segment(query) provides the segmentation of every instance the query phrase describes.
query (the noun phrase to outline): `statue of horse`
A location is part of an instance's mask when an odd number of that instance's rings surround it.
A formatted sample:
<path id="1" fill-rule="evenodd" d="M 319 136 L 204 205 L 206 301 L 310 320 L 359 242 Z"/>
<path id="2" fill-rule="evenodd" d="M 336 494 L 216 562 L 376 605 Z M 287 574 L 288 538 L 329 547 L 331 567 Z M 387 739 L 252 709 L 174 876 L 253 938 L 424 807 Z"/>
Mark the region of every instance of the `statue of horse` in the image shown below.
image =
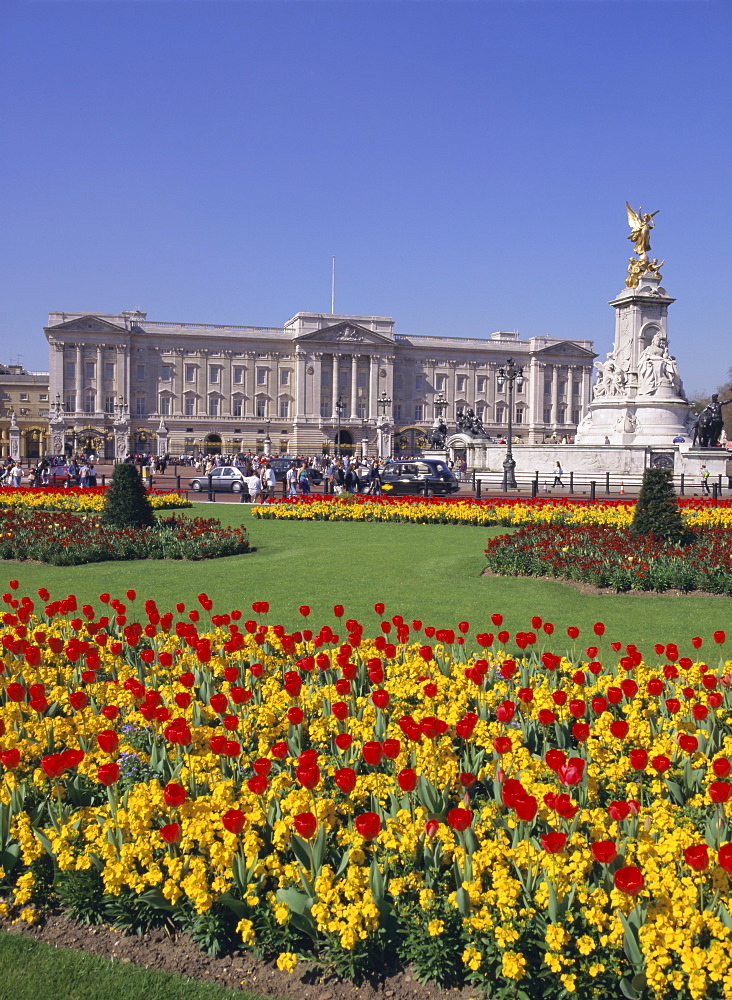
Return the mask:
<path id="1" fill-rule="evenodd" d="M 716 447 L 723 427 L 722 406 L 732 401 L 732 400 L 718 401 L 718 395 L 714 394 L 711 401 L 698 416 L 693 432 L 692 445 L 704 448 Z"/>

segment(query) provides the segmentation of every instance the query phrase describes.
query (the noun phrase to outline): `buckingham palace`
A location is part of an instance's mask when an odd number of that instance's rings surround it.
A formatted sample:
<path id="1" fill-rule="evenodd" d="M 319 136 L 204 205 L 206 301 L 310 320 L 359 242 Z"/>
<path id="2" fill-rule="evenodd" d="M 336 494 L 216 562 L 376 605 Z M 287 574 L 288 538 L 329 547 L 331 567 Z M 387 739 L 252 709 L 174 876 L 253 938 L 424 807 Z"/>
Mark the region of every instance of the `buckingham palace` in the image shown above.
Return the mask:
<path id="1" fill-rule="evenodd" d="M 151 321 L 145 312 L 130 310 L 118 314 L 51 312 L 45 332 L 49 346 L 50 429 L 53 452 L 87 449 L 109 459 L 131 452 L 182 454 L 262 452 L 284 455 L 332 453 L 338 441 L 345 452 L 416 454 L 426 446 L 439 398 L 449 427 L 454 427 L 457 411 L 472 409 L 490 436 L 500 437 L 506 434 L 508 395 L 496 373 L 509 357 L 524 367 L 524 383 L 514 397 L 512 420 L 515 439 L 531 445 L 572 436 L 590 401 L 594 354 L 592 341 L 537 336 L 522 340 L 518 333 L 501 331 L 482 338 L 396 334 L 392 317 L 298 313 L 281 327 L 233 326 Z"/>

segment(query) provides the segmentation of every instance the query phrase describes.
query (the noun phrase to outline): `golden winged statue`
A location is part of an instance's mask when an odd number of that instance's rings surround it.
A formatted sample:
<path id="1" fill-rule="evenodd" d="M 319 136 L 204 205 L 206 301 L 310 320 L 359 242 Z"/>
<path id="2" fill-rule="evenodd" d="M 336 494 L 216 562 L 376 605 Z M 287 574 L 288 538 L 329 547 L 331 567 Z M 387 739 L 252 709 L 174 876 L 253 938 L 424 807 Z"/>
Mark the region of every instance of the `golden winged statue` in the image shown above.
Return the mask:
<path id="1" fill-rule="evenodd" d="M 650 248 L 650 232 L 654 227 L 653 218 L 659 212 L 649 213 L 643 213 L 642 205 L 637 212 L 626 201 L 628 223 L 632 232 L 627 238 L 633 242 L 635 253 L 642 258 L 646 257 Z"/>

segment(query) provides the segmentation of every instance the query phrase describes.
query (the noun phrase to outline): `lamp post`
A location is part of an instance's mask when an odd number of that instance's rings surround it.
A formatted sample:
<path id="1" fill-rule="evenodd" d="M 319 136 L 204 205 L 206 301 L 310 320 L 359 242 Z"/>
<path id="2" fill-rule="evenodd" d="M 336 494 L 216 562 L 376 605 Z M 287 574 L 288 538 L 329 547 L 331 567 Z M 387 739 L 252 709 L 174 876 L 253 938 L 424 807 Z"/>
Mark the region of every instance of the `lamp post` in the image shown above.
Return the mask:
<path id="1" fill-rule="evenodd" d="M 265 419 L 266 428 L 266 432 L 264 442 L 264 453 L 266 457 L 269 457 L 271 453 L 271 449 L 270 424 L 270 418 Z"/>
<path id="2" fill-rule="evenodd" d="M 341 418 L 345 405 L 339 396 L 335 404 L 335 408 L 337 416 L 337 436 L 336 440 L 337 458 L 341 459 Z"/>
<path id="3" fill-rule="evenodd" d="M 382 418 L 385 418 L 387 409 L 391 406 L 391 400 L 384 389 L 381 394 L 377 399 L 377 404 L 381 411 Z"/>
<path id="4" fill-rule="evenodd" d="M 437 417 L 442 418 L 449 405 L 446 397 L 443 391 L 439 391 L 434 400 L 434 405 Z"/>
<path id="5" fill-rule="evenodd" d="M 508 423 L 507 450 L 503 465 L 504 472 L 503 481 L 503 490 L 516 489 L 515 468 L 516 464 L 512 454 L 512 415 L 514 382 L 520 391 L 523 384 L 523 366 L 515 365 L 512 358 L 508 358 L 506 364 L 499 369 L 497 379 L 497 386 L 500 393 L 504 390 L 504 385 L 508 382 Z"/>
<path id="6" fill-rule="evenodd" d="M 375 400 L 381 412 L 381 421 L 378 428 L 377 441 L 377 449 L 380 457 L 387 457 L 391 452 L 390 442 L 387 431 L 388 426 L 388 421 L 386 416 L 387 410 L 391 405 L 392 399 L 387 395 L 386 390 L 382 390 L 381 395 Z"/>

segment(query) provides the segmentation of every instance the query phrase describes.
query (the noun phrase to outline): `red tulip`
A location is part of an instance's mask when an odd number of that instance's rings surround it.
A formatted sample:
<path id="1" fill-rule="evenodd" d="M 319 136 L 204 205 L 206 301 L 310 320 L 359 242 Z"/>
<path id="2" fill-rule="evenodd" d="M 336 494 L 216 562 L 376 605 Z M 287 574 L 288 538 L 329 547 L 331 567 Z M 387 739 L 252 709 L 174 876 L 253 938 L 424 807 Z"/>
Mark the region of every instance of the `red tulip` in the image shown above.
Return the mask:
<path id="1" fill-rule="evenodd" d="M 593 630 L 596 636 L 600 637 L 604 634 L 605 630 L 605 626 L 603 622 L 598 622 L 593 625 Z"/>
<path id="2" fill-rule="evenodd" d="M 706 844 L 699 844 L 690 846 L 684 849 L 684 858 L 687 864 L 695 871 L 703 871 L 709 864 L 708 848 Z"/>
<path id="3" fill-rule="evenodd" d="M 397 775 L 397 782 L 401 790 L 407 792 L 411 792 L 416 788 L 417 780 L 417 775 L 413 769 L 408 767 L 399 771 Z"/>
<path id="4" fill-rule="evenodd" d="M 100 748 L 106 753 L 113 753 L 117 751 L 119 744 L 119 738 L 116 732 L 109 729 L 100 731 L 97 735 L 97 741 Z"/>
<path id="5" fill-rule="evenodd" d="M 473 815 L 472 811 L 468 809 L 458 808 L 453 808 L 447 812 L 447 822 L 456 831 L 461 832 L 467 829 L 470 825 L 472 821 Z"/>
<path id="6" fill-rule="evenodd" d="M 183 804 L 186 800 L 186 790 L 179 784 L 171 782 L 166 785 L 163 794 L 165 804 L 172 808 L 176 808 Z"/>
<path id="7" fill-rule="evenodd" d="M 625 820 L 630 814 L 630 808 L 627 802 L 621 801 L 613 801 L 608 805 L 607 810 L 609 817 L 613 820 L 617 822 Z"/>
<path id="8" fill-rule="evenodd" d="M 555 831 L 550 832 L 542 835 L 540 839 L 543 848 L 547 853 L 554 854 L 561 853 L 566 846 L 567 834 Z"/>
<path id="9" fill-rule="evenodd" d="M 171 823 L 163 826 L 158 831 L 161 838 L 168 844 L 176 844 L 180 839 L 180 827 L 178 823 Z"/>
<path id="10" fill-rule="evenodd" d="M 312 812 L 303 812 L 295 816 L 293 822 L 296 830 L 300 837 L 307 840 L 311 839 L 315 835 L 317 828 L 317 820 Z"/>
<path id="11" fill-rule="evenodd" d="M 493 740 L 493 748 L 497 754 L 502 755 L 511 752 L 512 748 L 512 742 L 510 738 L 505 736 L 498 737 Z"/>
<path id="12" fill-rule="evenodd" d="M 306 605 L 299 606 L 299 613 L 304 617 L 308 617 L 311 611 L 310 607 Z"/>
<path id="13" fill-rule="evenodd" d="M 538 808 L 538 804 L 535 797 L 528 795 L 522 798 L 518 798 L 514 806 L 516 814 L 519 820 L 523 821 L 530 822 L 535 818 Z"/>
<path id="14" fill-rule="evenodd" d="M 385 605 L 380 602 L 374 605 L 374 610 L 377 615 L 383 615 L 385 609 Z"/>
<path id="15" fill-rule="evenodd" d="M 732 874 L 732 843 L 728 843 L 721 846 L 718 851 L 718 863 L 728 874 Z"/>
<path id="16" fill-rule="evenodd" d="M 336 747 L 343 752 L 347 751 L 351 746 L 353 742 L 353 737 L 348 733 L 339 733 L 334 740 Z"/>
<path id="17" fill-rule="evenodd" d="M 567 627 L 567 634 L 570 638 L 574 640 L 578 638 L 580 632 L 579 628 L 573 626 Z"/>
<path id="18" fill-rule="evenodd" d="M 595 861 L 604 864 L 609 864 L 613 862 L 617 855 L 617 849 L 614 841 L 609 840 L 592 843 L 591 847 L 591 852 Z"/>
<path id="19" fill-rule="evenodd" d="M 590 727 L 587 723 L 577 722 L 572 727 L 572 733 L 575 739 L 579 742 L 584 742 L 589 737 L 590 731 Z"/>
<path id="20" fill-rule="evenodd" d="M 299 783 L 305 788 L 309 790 L 315 789 L 321 781 L 321 773 L 317 765 L 312 764 L 300 764 L 296 769 L 296 777 Z"/>
<path id="21" fill-rule="evenodd" d="M 373 812 L 366 812 L 356 817 L 355 822 L 355 826 L 358 833 L 366 840 L 373 840 L 379 833 L 381 829 L 381 821 L 378 815 Z"/>
<path id="22" fill-rule="evenodd" d="M 267 790 L 269 782 L 267 777 L 263 775 L 254 775 L 252 778 L 248 779 L 247 784 L 248 789 L 255 795 L 260 796 L 264 794 Z"/>
<path id="23" fill-rule="evenodd" d="M 614 883 L 616 889 L 628 895 L 635 896 L 644 888 L 645 882 L 641 870 L 636 866 L 631 865 L 619 868 L 614 875 Z"/>
<path id="24" fill-rule="evenodd" d="M 713 633 L 713 639 L 715 643 L 721 645 L 725 643 L 726 639 L 726 635 L 724 631 L 718 630 Z"/>
<path id="25" fill-rule="evenodd" d="M 365 762 L 371 766 L 378 766 L 381 762 L 383 758 L 383 754 L 382 745 L 375 741 L 369 741 L 364 744 L 362 748 L 362 755 Z"/>
<path id="26" fill-rule="evenodd" d="M 721 757 L 714 760 L 712 764 L 712 769 L 715 775 L 719 778 L 727 777 L 732 769 L 729 759 L 725 757 Z"/>
<path id="27" fill-rule="evenodd" d="M 348 795 L 354 790 L 357 780 L 356 772 L 351 767 L 343 767 L 335 771 L 334 776 L 334 782 L 341 792 Z"/>
<path id="28" fill-rule="evenodd" d="M 629 729 L 629 725 L 627 721 L 623 720 L 616 720 L 610 724 L 609 730 L 612 735 L 619 739 L 623 739 L 627 736 Z"/>
<path id="29" fill-rule="evenodd" d="M 390 738 L 384 741 L 382 745 L 382 749 L 385 757 L 394 761 L 401 751 L 401 742 L 397 739 Z"/>
<path id="30" fill-rule="evenodd" d="M 16 768 L 20 762 L 20 751 L 16 748 L 13 748 L 0 753 L 0 762 L 6 769 L 11 770 Z"/>
<path id="31" fill-rule="evenodd" d="M 240 834 L 246 824 L 246 818 L 243 812 L 237 808 L 232 808 L 222 815 L 221 819 L 224 827 L 229 833 Z"/>
<path id="32" fill-rule="evenodd" d="M 713 803 L 720 804 L 726 802 L 729 798 L 732 791 L 732 787 L 727 782 L 721 781 L 715 781 L 710 784 L 708 788 L 708 793 L 710 798 Z"/>
<path id="33" fill-rule="evenodd" d="M 629 751 L 628 756 L 631 766 L 635 770 L 641 771 L 645 769 L 648 763 L 649 757 L 648 752 L 642 748 L 636 748 Z"/>
<path id="34" fill-rule="evenodd" d="M 292 706 L 287 713 L 287 718 L 290 725 L 299 725 L 303 722 L 304 716 L 303 710 L 297 706 Z"/>
<path id="35" fill-rule="evenodd" d="M 97 774 L 99 782 L 106 786 L 110 786 L 116 783 L 119 778 L 120 772 L 119 764 L 112 762 L 99 766 Z"/>
<path id="36" fill-rule="evenodd" d="M 660 774 L 663 773 L 669 769 L 671 763 L 670 759 L 665 755 L 657 755 L 652 758 L 650 762 L 655 771 Z"/>

